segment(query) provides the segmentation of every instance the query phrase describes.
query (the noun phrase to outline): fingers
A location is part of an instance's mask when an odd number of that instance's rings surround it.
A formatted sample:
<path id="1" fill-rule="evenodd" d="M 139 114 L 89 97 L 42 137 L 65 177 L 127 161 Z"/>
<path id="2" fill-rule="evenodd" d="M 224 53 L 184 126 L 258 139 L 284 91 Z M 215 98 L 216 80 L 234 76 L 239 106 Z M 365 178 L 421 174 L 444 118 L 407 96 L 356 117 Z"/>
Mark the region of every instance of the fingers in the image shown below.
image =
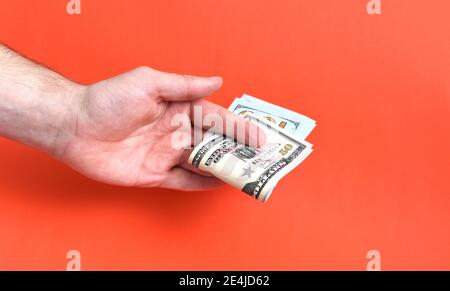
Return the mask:
<path id="1" fill-rule="evenodd" d="M 204 190 L 213 189 L 223 185 L 224 183 L 216 178 L 203 176 L 197 174 L 181 168 L 175 167 L 170 171 L 164 180 L 161 184 L 161 187 L 165 188 L 181 190 L 185 191 L 189 191 Z"/>
<path id="2" fill-rule="evenodd" d="M 212 177 L 213 175 L 205 171 L 203 171 L 189 164 L 188 160 L 193 150 L 191 149 L 185 149 L 181 155 L 178 166 L 184 169 L 197 174 L 204 176 Z"/>
<path id="3" fill-rule="evenodd" d="M 191 103 L 190 117 L 193 122 L 194 126 L 199 127 L 201 126 L 204 130 L 210 130 L 219 134 L 224 134 L 235 139 L 239 142 L 254 147 L 260 147 L 264 145 L 266 141 L 266 137 L 263 129 L 248 120 L 235 115 L 224 108 L 218 105 L 205 100 L 198 100 Z"/>
<path id="4" fill-rule="evenodd" d="M 214 177 L 213 175 L 205 171 L 203 171 L 198 168 L 191 165 L 187 162 L 185 162 L 181 164 L 178 166 L 184 169 L 202 176 L 209 177 Z"/>
<path id="5" fill-rule="evenodd" d="M 147 68 L 151 80 L 149 80 L 152 84 L 153 89 L 155 90 L 160 98 L 165 101 L 181 101 L 192 100 L 205 97 L 210 95 L 216 91 L 221 87 L 223 82 L 221 77 L 200 77 L 188 75 L 183 75 L 158 71 L 153 69 Z"/>
<path id="6" fill-rule="evenodd" d="M 205 171 L 203 171 L 198 168 L 191 165 L 188 161 L 189 157 L 193 151 L 193 149 L 185 149 L 182 154 L 180 158 L 180 160 L 178 166 L 184 169 L 202 176 L 213 177 L 213 175 Z"/>

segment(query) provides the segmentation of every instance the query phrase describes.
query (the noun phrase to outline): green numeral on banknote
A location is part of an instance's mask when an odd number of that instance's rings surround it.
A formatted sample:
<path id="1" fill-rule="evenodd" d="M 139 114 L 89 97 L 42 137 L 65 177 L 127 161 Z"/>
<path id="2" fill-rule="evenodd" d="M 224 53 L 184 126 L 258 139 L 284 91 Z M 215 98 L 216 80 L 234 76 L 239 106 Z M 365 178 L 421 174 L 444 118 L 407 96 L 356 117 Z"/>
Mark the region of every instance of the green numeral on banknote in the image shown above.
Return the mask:
<path id="1" fill-rule="evenodd" d="M 291 144 L 287 144 L 279 151 L 281 155 L 285 156 L 286 155 L 290 152 L 289 151 L 293 149 L 293 145 Z"/>

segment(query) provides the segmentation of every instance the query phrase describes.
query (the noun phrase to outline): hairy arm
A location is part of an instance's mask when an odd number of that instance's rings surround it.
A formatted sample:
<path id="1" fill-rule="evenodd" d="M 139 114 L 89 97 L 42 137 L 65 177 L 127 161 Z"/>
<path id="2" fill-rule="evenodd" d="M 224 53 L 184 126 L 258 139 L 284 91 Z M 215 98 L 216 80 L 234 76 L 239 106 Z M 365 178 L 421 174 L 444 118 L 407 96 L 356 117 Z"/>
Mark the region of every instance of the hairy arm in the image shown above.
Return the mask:
<path id="1" fill-rule="evenodd" d="M 56 157 L 61 155 L 72 136 L 76 122 L 76 113 L 79 107 L 79 101 L 77 96 L 84 87 L 66 79 L 60 75 L 21 56 L 7 47 L 0 45 L 0 135 L 40 149 Z"/>
<path id="2" fill-rule="evenodd" d="M 249 122 L 230 113 L 224 108 L 204 99 L 222 86 L 221 77 L 199 77 L 162 72 L 146 67 L 140 67 L 107 80 L 84 86 L 75 83 L 51 71 L 28 60 L 4 46 L 0 46 L 0 135 L 42 150 L 57 158 L 81 173 L 93 179 L 112 184 L 127 186 L 162 187 L 186 190 L 208 189 L 219 185 L 220 181 L 187 164 L 189 150 L 173 147 L 172 136 L 179 128 L 173 125 L 173 118 L 183 113 L 191 123 L 196 108 L 202 108 L 200 118 L 212 114 L 224 120 L 229 119 L 231 128 L 245 128 L 245 134 L 240 136 L 235 132 L 231 135 L 243 143 L 264 144 L 264 134 L 262 130 L 250 126 Z M 231 132 L 224 127 L 217 127 L 215 131 L 221 134 Z"/>

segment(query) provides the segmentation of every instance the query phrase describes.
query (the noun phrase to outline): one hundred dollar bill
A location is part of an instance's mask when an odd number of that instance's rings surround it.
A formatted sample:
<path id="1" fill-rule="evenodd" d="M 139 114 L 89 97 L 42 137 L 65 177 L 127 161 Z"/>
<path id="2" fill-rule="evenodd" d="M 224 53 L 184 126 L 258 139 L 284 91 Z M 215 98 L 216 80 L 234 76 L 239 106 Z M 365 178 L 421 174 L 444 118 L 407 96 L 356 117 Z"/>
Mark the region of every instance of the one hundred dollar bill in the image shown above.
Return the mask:
<path id="1" fill-rule="evenodd" d="M 228 109 L 232 112 L 239 116 L 241 116 L 249 112 L 254 114 L 267 120 L 274 125 L 278 126 L 283 132 L 287 132 L 292 134 L 297 138 L 301 140 L 305 139 L 314 128 L 316 126 L 316 122 L 310 118 L 306 116 L 264 101 L 249 95 L 244 94 L 241 98 L 236 98 Z"/>
<path id="2" fill-rule="evenodd" d="M 279 180 L 301 163 L 312 151 L 312 145 L 299 136 L 292 122 L 292 127 L 282 127 L 257 113 L 258 105 L 253 105 L 252 110 L 231 111 L 240 116 L 251 120 L 264 130 L 266 137 L 266 144 L 260 148 L 252 147 L 238 143 L 234 139 L 224 136 L 215 134 L 209 135 L 198 145 L 194 149 L 189 158 L 189 163 L 195 167 L 212 174 L 216 177 L 257 199 L 264 202 L 268 199 Z M 279 116 L 278 121 L 289 120 Z"/>

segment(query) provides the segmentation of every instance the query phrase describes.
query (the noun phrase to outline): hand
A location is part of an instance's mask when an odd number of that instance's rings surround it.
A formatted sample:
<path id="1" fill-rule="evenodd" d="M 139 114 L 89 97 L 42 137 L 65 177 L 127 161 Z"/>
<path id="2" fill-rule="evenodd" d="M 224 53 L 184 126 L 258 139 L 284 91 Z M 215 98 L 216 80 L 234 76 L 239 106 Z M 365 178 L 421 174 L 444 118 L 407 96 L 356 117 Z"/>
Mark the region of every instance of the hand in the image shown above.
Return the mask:
<path id="1" fill-rule="evenodd" d="M 151 187 L 161 187 L 185 190 L 207 189 L 223 184 L 217 179 L 194 169 L 186 161 L 190 151 L 174 148 L 171 143 L 172 134 L 179 128 L 171 123 L 174 114 L 186 114 L 192 118 L 193 106 L 201 106 L 203 114 L 216 113 L 222 117 L 232 118 L 235 123 L 245 124 L 246 131 L 244 143 L 255 138 L 260 139 L 255 143 L 264 144 L 264 135 L 262 131 L 250 135 L 248 122 L 233 115 L 225 109 L 201 98 L 210 95 L 221 87 L 222 79 L 218 77 L 205 78 L 164 73 L 146 67 L 142 67 L 113 78 L 85 87 L 79 86 L 72 98 L 79 101 L 74 114 L 73 133 L 61 149 L 54 151 L 60 153 L 58 158 L 85 175 L 99 181 L 117 185 Z M 219 132 L 226 132 L 224 127 Z"/>
<path id="2" fill-rule="evenodd" d="M 230 125 L 232 134 L 239 142 L 254 145 L 262 145 L 264 141 L 264 132 L 256 127 L 251 128 L 248 122 L 230 113 L 225 109 L 202 99 L 219 89 L 223 83 L 220 77 L 205 78 L 165 73 L 145 67 L 136 69 L 111 79 L 88 86 L 79 85 L 53 72 L 26 59 L 4 46 L 0 45 L 0 135 L 13 139 L 40 149 L 61 160 L 85 175 L 99 181 L 122 186 L 163 187 L 183 190 L 206 189 L 222 184 L 217 179 L 194 168 L 186 163 L 190 151 L 174 147 L 172 143 L 173 133 L 179 130 L 179 125 L 173 122 L 173 116 L 184 114 L 188 121 L 193 119 L 196 106 L 201 106 L 202 112 L 201 120 L 212 113 L 230 122 L 219 128 L 216 124 L 213 129 L 219 133 L 230 135 Z M 243 135 L 236 132 L 234 128 L 246 128 Z"/>

